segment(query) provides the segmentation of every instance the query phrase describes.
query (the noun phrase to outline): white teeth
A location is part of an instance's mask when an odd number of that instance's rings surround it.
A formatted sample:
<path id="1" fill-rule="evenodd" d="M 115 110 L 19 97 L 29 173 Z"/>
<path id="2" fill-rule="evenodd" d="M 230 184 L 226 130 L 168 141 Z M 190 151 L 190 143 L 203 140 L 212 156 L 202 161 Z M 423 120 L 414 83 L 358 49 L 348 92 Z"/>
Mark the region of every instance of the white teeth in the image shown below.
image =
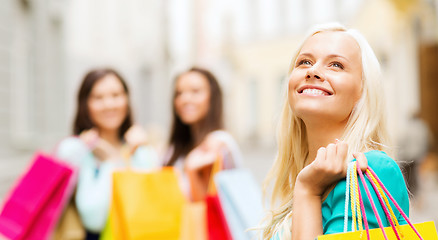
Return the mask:
<path id="1" fill-rule="evenodd" d="M 302 93 L 313 95 L 325 95 L 327 94 L 323 91 L 318 89 L 311 89 L 307 88 L 309 89 L 304 89 Z"/>

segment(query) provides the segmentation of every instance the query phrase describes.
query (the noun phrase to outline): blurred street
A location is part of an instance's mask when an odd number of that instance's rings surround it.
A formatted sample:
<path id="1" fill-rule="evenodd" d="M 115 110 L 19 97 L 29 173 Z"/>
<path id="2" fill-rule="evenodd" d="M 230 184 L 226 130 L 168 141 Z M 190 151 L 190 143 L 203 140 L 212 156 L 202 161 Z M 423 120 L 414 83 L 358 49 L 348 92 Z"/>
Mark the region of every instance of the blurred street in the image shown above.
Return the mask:
<path id="1" fill-rule="evenodd" d="M 438 206 L 437 202 L 438 198 L 438 169 L 437 158 L 432 157 L 423 162 L 419 169 L 419 187 L 418 192 L 411 201 L 412 208 L 411 211 L 411 217 L 414 222 L 434 221 L 437 226 L 438 224 Z"/>

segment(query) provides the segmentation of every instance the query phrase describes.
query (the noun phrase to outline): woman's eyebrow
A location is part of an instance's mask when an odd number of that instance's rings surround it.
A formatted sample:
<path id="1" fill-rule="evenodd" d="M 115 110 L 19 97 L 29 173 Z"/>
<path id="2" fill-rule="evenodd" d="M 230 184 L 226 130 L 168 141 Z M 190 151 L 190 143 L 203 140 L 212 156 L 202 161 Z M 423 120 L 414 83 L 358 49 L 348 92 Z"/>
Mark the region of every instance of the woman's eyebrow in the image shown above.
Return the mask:
<path id="1" fill-rule="evenodd" d="M 297 56 L 304 56 L 313 57 L 313 54 L 304 52 L 305 53 L 301 53 Z"/>
<path id="2" fill-rule="evenodd" d="M 341 55 L 337 54 L 330 54 L 325 57 L 327 58 L 341 58 L 347 60 L 345 61 L 349 61 L 348 58 L 345 57 Z M 305 52 L 304 53 L 300 53 L 298 56 L 298 57 L 303 56 L 311 57 L 311 58 L 315 56 L 311 53 Z"/>
<path id="3" fill-rule="evenodd" d="M 331 54 L 326 57 L 328 58 L 341 58 L 345 60 L 345 61 L 349 61 L 349 59 L 341 55 L 337 54 Z"/>

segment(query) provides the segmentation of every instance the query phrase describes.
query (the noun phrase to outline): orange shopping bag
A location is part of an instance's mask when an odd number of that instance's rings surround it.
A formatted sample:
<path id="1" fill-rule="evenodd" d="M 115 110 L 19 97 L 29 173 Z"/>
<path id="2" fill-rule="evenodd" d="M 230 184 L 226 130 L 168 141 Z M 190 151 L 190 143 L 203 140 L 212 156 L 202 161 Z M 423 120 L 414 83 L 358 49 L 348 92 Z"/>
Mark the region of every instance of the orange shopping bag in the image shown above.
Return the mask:
<path id="1" fill-rule="evenodd" d="M 353 240 L 358 239 L 371 240 L 413 240 L 417 239 L 426 240 L 438 240 L 438 236 L 434 222 L 431 221 L 417 224 L 412 224 L 409 220 L 406 215 L 374 172 L 369 166 L 365 173 L 368 178 L 376 194 L 388 220 L 391 226 L 389 227 L 383 228 L 381 221 L 376 209 L 362 172 L 358 166 L 358 162 L 349 164 L 347 176 L 347 197 L 350 196 L 352 202 L 359 200 L 360 204 L 357 208 L 352 205 L 351 209 L 353 214 L 353 226 L 359 225 L 359 231 L 346 232 L 346 228 L 344 228 L 344 233 L 331 234 L 319 236 L 317 240 Z M 371 203 L 375 215 L 378 221 L 380 228 L 370 230 L 368 227 L 367 221 L 364 209 L 363 201 L 358 184 L 358 178 L 356 174 L 358 174 L 363 185 L 367 196 Z M 405 225 L 399 225 L 389 203 L 388 198 L 392 201 L 399 212 L 408 223 Z M 358 195 L 352 193 L 349 195 L 349 189 L 357 189 Z M 363 231 L 361 222 L 362 218 L 366 229 Z M 346 199 L 346 210 L 348 205 L 348 197 Z"/>
<path id="2" fill-rule="evenodd" d="M 182 222 L 180 240 L 207 240 L 207 232 L 206 209 L 207 207 L 204 201 L 198 202 L 190 202 L 186 204 L 183 208 Z"/>

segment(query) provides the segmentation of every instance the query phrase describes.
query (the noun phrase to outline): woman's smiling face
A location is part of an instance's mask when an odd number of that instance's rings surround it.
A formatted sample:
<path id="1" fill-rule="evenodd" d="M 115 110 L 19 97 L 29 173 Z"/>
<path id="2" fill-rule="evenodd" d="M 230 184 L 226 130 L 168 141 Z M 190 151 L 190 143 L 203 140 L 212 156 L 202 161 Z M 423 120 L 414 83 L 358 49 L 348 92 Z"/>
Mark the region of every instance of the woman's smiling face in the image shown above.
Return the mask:
<path id="1" fill-rule="evenodd" d="M 329 31 L 318 33 L 307 39 L 298 55 L 289 78 L 288 91 L 289 104 L 293 112 L 300 118 L 304 120 L 320 119 L 326 121 L 346 122 L 351 112 L 361 95 L 362 89 L 362 71 L 361 52 L 357 43 L 351 36 L 344 32 Z"/>
<path id="2" fill-rule="evenodd" d="M 203 75 L 197 72 L 192 71 L 185 73 L 178 78 L 176 84 L 176 88 L 174 102 L 175 111 L 183 123 L 190 125 L 197 124 L 203 120 L 207 116 L 210 106 L 210 87 L 207 78 Z"/>
<path id="3" fill-rule="evenodd" d="M 90 95 L 88 98 L 88 111 L 93 122 L 98 129 L 103 130 L 109 130 L 114 131 L 120 128 L 128 113 L 128 96 L 120 80 L 114 74 L 108 74 L 97 81 L 92 88 Z"/>

